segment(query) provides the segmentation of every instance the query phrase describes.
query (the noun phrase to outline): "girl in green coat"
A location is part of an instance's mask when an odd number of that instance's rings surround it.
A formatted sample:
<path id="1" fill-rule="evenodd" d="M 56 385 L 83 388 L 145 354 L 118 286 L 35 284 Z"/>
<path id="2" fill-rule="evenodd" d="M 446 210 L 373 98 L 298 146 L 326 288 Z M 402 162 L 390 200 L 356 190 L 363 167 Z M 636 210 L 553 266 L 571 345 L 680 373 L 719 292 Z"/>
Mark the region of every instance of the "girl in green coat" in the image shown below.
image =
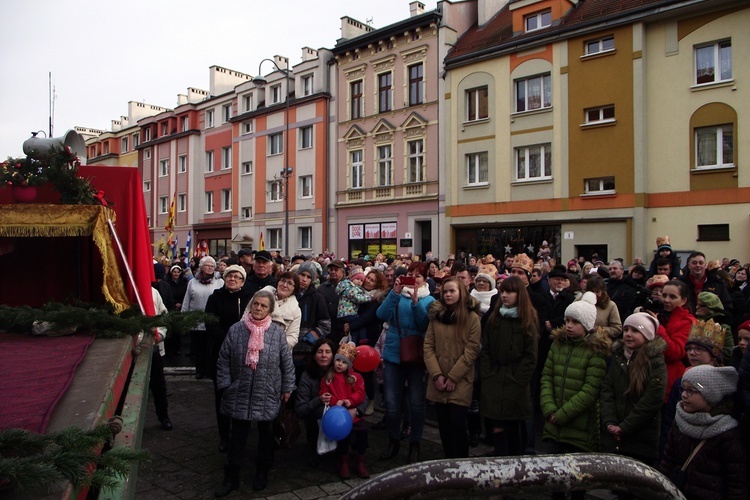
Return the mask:
<path id="1" fill-rule="evenodd" d="M 606 371 L 606 356 L 610 354 L 611 341 L 603 329 L 595 327 L 596 313 L 596 296 L 591 292 L 586 292 L 580 300 L 571 304 L 565 311 L 565 326 L 552 331 L 552 345 L 543 369 L 541 383 L 541 408 L 546 420 L 543 439 L 551 442 L 553 453 L 599 452 L 599 394 Z"/>
<path id="2" fill-rule="evenodd" d="M 620 453 L 642 461 L 649 465 L 655 465 L 658 454 L 660 427 L 660 413 L 666 389 L 667 371 L 663 355 L 667 343 L 655 333 L 659 326 L 657 319 L 647 313 L 634 313 L 626 319 L 623 328 L 623 339 L 613 345 L 613 358 L 602 387 L 600 399 L 603 431 L 602 436 L 602 451 Z"/>

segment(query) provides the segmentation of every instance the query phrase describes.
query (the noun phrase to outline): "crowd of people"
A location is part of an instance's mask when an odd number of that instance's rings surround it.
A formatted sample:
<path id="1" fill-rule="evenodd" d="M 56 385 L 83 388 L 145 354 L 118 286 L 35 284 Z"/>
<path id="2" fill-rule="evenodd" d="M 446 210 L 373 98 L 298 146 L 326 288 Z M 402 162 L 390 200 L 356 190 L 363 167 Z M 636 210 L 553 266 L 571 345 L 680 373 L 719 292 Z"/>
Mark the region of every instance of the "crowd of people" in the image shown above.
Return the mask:
<path id="1" fill-rule="evenodd" d="M 565 266 L 557 263 L 547 244 L 536 255 L 450 256 L 443 262 L 428 253 L 424 259 L 406 254 L 391 260 L 380 254 L 346 261 L 327 254 L 283 258 L 270 252 L 245 249 L 217 259 L 207 256 L 189 262 L 156 262 L 154 289 L 168 311 L 204 310 L 219 321 L 188 332 L 197 378 L 210 377 L 214 383 L 219 452 L 227 453 L 224 479 L 214 494 L 221 498 L 237 488 L 251 422 L 256 422 L 259 433 L 253 490 L 265 489 L 274 454 L 271 425 L 285 404 L 291 404 L 304 426 L 310 457 L 316 457 L 320 421 L 326 408 L 341 405 L 352 415 L 352 432 L 335 446 L 340 477 L 367 476 L 368 429 L 386 429 L 388 447 L 378 453 L 380 461 L 400 458 L 402 439 L 408 440 L 407 463 L 420 462 L 420 446 L 428 405 L 433 405 L 445 457 L 462 459 L 482 438 L 493 446 L 493 457 L 543 453 L 610 452 L 628 456 L 660 470 L 690 498 L 746 498 L 748 482 L 747 451 L 750 440 L 750 350 L 749 266 L 734 259 L 708 260 L 702 252 L 691 252 L 683 266 L 666 237 L 658 239 L 654 258 L 648 266 L 640 258 L 629 264 L 618 258 L 605 262 L 595 255 L 570 259 Z M 361 374 L 354 368 L 358 345 L 372 346 L 383 360 L 377 370 Z M 154 392 L 163 429 L 172 429 L 164 401 Z M 377 399 L 384 408 L 383 421 L 369 425 L 363 418 L 374 413 Z M 183 343 L 166 333 L 166 354 L 177 354 Z M 585 491 L 574 491 L 571 498 L 583 498 Z"/>

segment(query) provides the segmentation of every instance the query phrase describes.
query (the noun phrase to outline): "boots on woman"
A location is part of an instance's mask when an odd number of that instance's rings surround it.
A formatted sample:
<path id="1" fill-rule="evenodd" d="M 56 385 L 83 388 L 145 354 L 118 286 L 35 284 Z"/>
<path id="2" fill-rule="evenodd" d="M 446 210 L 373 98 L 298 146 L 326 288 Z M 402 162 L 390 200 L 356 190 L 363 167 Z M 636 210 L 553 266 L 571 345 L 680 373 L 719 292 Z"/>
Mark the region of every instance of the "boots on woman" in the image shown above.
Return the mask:
<path id="1" fill-rule="evenodd" d="M 215 490 L 214 494 L 217 499 L 228 495 L 239 487 L 239 467 L 234 465 L 225 465 L 224 470 L 224 479 L 221 485 Z"/>
<path id="2" fill-rule="evenodd" d="M 400 447 L 400 441 L 398 440 L 390 439 L 389 445 L 387 449 L 384 453 L 380 455 L 380 460 L 388 460 L 398 455 Z"/>
<path id="3" fill-rule="evenodd" d="M 348 479 L 351 477 L 349 465 L 349 455 L 347 454 L 345 455 L 340 455 L 339 458 L 340 463 L 339 464 L 339 475 L 341 479 Z"/>
<path id="4" fill-rule="evenodd" d="M 358 454 L 356 458 L 356 471 L 357 475 L 361 478 L 369 478 L 370 476 L 369 472 L 366 467 L 365 463 L 364 454 L 360 455 Z"/>

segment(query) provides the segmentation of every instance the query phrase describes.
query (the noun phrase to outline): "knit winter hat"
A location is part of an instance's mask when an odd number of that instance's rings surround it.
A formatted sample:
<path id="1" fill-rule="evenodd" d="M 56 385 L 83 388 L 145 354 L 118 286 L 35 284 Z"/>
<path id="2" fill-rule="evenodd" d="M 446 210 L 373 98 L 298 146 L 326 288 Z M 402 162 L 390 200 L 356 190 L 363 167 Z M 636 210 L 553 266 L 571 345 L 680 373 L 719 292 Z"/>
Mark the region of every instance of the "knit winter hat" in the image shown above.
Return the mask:
<path id="1" fill-rule="evenodd" d="M 654 339 L 659 326 L 658 320 L 648 313 L 640 312 L 638 313 L 634 313 L 627 317 L 623 325 L 623 328 L 629 326 L 635 329 L 641 333 L 648 342 Z"/>
<path id="2" fill-rule="evenodd" d="M 155 277 L 158 281 L 159 280 L 164 278 L 166 274 L 166 267 L 162 264 L 158 262 L 154 262 L 154 269 Z"/>
<path id="3" fill-rule="evenodd" d="M 707 321 L 697 321 L 692 327 L 685 345 L 696 344 L 708 350 L 715 358 L 722 359 L 722 354 L 726 332 L 720 323 L 716 323 L 712 318 Z"/>
<path id="4" fill-rule="evenodd" d="M 726 367 L 715 367 L 711 365 L 700 365 L 688 369 L 684 374 L 682 380 L 683 383 L 687 382 L 693 385 L 698 392 L 700 392 L 708 403 L 713 406 L 721 401 L 725 397 L 735 393 L 737 389 L 738 379 L 738 374 L 734 367 L 730 366 Z"/>
<path id="5" fill-rule="evenodd" d="M 242 275 L 243 280 L 245 280 L 247 274 L 245 270 L 242 266 L 238 265 L 234 265 L 228 266 L 224 271 L 222 276 L 225 280 L 226 279 L 227 275 L 232 272 L 237 272 Z"/>
<path id="6" fill-rule="evenodd" d="M 713 313 L 720 311 L 724 311 L 724 307 L 722 303 L 717 295 L 711 292 L 704 291 L 699 293 L 698 297 L 698 301 L 709 309 Z"/>
<path id="7" fill-rule="evenodd" d="M 357 279 L 359 279 L 363 281 L 363 283 L 365 279 L 365 275 L 364 272 L 360 271 L 351 275 L 350 280 Z"/>
<path id="8" fill-rule="evenodd" d="M 669 250 L 671 251 L 672 250 L 669 237 L 670 236 L 666 235 L 663 237 L 660 236 L 656 238 L 657 252 L 663 249 Z"/>
<path id="9" fill-rule="evenodd" d="M 747 320 L 739 325 L 738 330 L 738 331 L 742 330 L 749 331 L 750 333 L 750 320 Z"/>
<path id="10" fill-rule="evenodd" d="M 346 362 L 351 370 L 354 361 L 357 355 L 356 345 L 352 342 L 345 342 L 340 345 L 334 359 L 336 360 L 340 359 Z"/>
<path id="11" fill-rule="evenodd" d="M 479 279 L 483 279 L 489 282 L 490 284 L 490 290 L 494 289 L 496 286 L 496 281 L 494 277 L 482 272 L 479 272 L 475 277 L 475 282 Z"/>
<path id="12" fill-rule="evenodd" d="M 304 261 L 306 262 L 301 263 L 297 269 L 297 274 L 298 276 L 303 273 L 308 273 L 310 276 L 310 278 L 313 282 L 318 276 L 318 270 L 315 266 L 315 263 L 308 261 Z"/>
<path id="13" fill-rule="evenodd" d="M 586 331 L 589 332 L 594 329 L 596 318 L 596 295 L 592 292 L 585 292 L 580 300 L 574 302 L 566 308 L 564 316 L 575 320 L 581 323 Z"/>

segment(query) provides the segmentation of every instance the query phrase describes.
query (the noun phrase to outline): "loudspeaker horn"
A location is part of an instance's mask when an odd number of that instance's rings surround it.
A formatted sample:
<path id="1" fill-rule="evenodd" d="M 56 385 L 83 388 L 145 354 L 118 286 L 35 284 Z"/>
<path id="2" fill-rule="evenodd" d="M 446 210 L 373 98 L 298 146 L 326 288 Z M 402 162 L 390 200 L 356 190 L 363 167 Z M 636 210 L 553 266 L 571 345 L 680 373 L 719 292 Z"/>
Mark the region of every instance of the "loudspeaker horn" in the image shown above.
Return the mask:
<path id="1" fill-rule="evenodd" d="M 51 138 L 43 138 L 37 137 L 38 132 L 32 133 L 32 137 L 26 140 L 23 144 L 23 152 L 28 156 L 35 159 L 43 159 L 48 156 L 53 148 L 60 148 L 69 147 L 74 154 L 80 158 L 82 164 L 85 164 L 86 156 L 86 148 L 85 143 L 81 135 L 74 130 L 68 130 L 64 136 Z"/>

